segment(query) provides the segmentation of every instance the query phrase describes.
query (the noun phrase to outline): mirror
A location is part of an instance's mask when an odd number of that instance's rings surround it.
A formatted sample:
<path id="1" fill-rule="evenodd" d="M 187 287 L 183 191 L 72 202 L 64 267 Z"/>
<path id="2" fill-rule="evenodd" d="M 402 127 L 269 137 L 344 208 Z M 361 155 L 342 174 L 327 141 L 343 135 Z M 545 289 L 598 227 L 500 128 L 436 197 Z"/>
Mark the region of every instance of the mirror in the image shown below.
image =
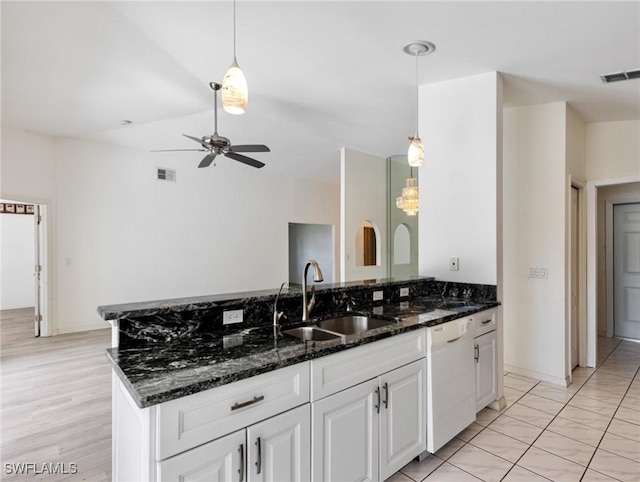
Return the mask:
<path id="1" fill-rule="evenodd" d="M 405 155 L 382 158 L 347 148 L 341 148 L 341 174 L 340 281 L 355 281 L 368 279 L 393 277 L 399 279 L 418 276 L 418 216 L 409 216 L 396 206 L 396 198 L 401 195 L 407 179 L 412 174 Z M 375 251 L 375 263 L 373 256 Z"/>

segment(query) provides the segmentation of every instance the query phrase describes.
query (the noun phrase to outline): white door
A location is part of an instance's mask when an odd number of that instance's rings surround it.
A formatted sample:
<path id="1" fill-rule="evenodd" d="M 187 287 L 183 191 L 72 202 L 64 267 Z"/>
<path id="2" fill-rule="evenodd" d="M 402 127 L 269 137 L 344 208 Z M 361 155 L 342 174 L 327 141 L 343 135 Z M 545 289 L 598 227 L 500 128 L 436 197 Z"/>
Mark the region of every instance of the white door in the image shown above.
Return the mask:
<path id="1" fill-rule="evenodd" d="M 570 319 L 571 327 L 571 369 L 575 368 L 578 364 L 578 349 L 579 345 L 578 338 L 578 304 L 579 282 L 579 241 L 578 218 L 578 190 L 572 187 L 571 210 L 571 315 Z"/>
<path id="2" fill-rule="evenodd" d="M 247 482 L 262 481 L 267 482 L 292 481 L 309 482 L 311 473 L 310 449 L 311 445 L 310 412 L 310 405 L 306 404 L 282 414 L 251 426 L 247 430 Z"/>
<path id="3" fill-rule="evenodd" d="M 476 411 L 480 411 L 497 398 L 497 359 L 496 336 L 496 331 L 494 330 L 475 339 L 476 361 Z"/>
<path id="4" fill-rule="evenodd" d="M 614 205 L 614 249 L 613 253 L 614 275 L 614 335 L 618 337 L 640 339 L 640 203 Z"/>
<path id="5" fill-rule="evenodd" d="M 229 482 L 246 480 L 245 463 L 245 430 L 243 429 L 219 439 L 170 458 L 158 464 L 158 480 L 164 482 Z"/>
<path id="6" fill-rule="evenodd" d="M 381 396 L 382 398 L 380 436 L 380 479 L 385 480 L 399 470 L 416 456 L 426 450 L 426 360 L 423 359 L 392 371 L 380 377 Z"/>
<path id="7" fill-rule="evenodd" d="M 42 218 L 39 205 L 34 205 L 34 251 L 34 279 L 35 289 L 34 312 L 34 333 L 37 338 L 41 335 L 42 309 L 42 297 L 43 293 L 42 284 L 42 278 L 41 241 L 41 224 Z"/>
<path id="8" fill-rule="evenodd" d="M 342 482 L 357 481 L 378 481 L 378 450 L 380 395 L 377 378 L 312 403 L 312 480 L 316 482 L 323 481 L 338 481 Z"/>

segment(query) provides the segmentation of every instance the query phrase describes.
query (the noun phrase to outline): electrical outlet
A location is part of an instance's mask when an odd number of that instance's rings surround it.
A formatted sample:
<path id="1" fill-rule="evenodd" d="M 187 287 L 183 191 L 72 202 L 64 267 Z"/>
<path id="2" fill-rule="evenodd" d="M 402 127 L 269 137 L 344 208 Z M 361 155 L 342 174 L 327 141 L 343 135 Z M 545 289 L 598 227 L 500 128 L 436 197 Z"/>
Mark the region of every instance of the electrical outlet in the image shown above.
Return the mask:
<path id="1" fill-rule="evenodd" d="M 380 301 L 384 299 L 384 293 L 381 289 L 380 291 L 374 291 L 373 294 L 373 301 Z"/>
<path id="2" fill-rule="evenodd" d="M 409 296 L 409 288 L 407 287 L 403 288 L 400 288 L 399 296 L 401 297 L 405 297 Z"/>
<path id="3" fill-rule="evenodd" d="M 459 271 L 459 258 L 457 257 L 451 257 L 450 260 L 449 265 L 450 271 Z"/>
<path id="4" fill-rule="evenodd" d="M 229 310 L 223 312 L 223 325 L 225 325 L 237 323 L 241 323 L 243 320 L 243 310 L 241 309 L 239 310 Z"/>

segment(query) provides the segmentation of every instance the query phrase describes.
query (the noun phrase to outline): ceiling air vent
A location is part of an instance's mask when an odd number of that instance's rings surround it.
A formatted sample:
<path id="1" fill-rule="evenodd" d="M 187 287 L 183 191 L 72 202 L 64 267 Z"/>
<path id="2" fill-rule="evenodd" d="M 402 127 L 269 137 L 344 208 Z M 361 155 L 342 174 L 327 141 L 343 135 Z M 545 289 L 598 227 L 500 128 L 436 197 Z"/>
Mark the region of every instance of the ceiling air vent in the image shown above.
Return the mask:
<path id="1" fill-rule="evenodd" d="M 157 171 L 157 179 L 160 180 L 167 181 L 176 182 L 176 170 L 172 169 L 158 168 Z"/>
<path id="2" fill-rule="evenodd" d="M 603 83 L 607 83 L 627 80 L 640 78 L 640 68 L 635 70 L 618 72 L 614 73 L 601 75 L 600 77 Z"/>

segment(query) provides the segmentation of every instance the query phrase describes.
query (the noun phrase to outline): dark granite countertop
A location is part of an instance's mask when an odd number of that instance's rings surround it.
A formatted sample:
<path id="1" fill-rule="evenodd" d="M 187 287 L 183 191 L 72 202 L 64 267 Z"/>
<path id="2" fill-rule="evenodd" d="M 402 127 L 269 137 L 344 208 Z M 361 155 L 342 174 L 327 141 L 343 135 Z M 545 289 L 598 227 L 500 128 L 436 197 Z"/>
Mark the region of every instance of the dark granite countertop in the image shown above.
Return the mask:
<path id="1" fill-rule="evenodd" d="M 445 322 L 500 305 L 494 301 L 479 301 L 431 297 L 367 307 L 357 306 L 355 312 L 380 316 L 395 319 L 397 323 L 340 339 L 317 342 L 305 342 L 287 335 L 274 336 L 273 326 L 258 326 L 224 333 L 195 335 L 187 339 L 160 345 L 156 344 L 131 348 L 114 348 L 107 350 L 107 354 L 116 372 L 138 406 L 144 408 L 287 366 L 324 356 L 409 331 Z M 293 322 L 282 329 L 301 325 Z"/>

